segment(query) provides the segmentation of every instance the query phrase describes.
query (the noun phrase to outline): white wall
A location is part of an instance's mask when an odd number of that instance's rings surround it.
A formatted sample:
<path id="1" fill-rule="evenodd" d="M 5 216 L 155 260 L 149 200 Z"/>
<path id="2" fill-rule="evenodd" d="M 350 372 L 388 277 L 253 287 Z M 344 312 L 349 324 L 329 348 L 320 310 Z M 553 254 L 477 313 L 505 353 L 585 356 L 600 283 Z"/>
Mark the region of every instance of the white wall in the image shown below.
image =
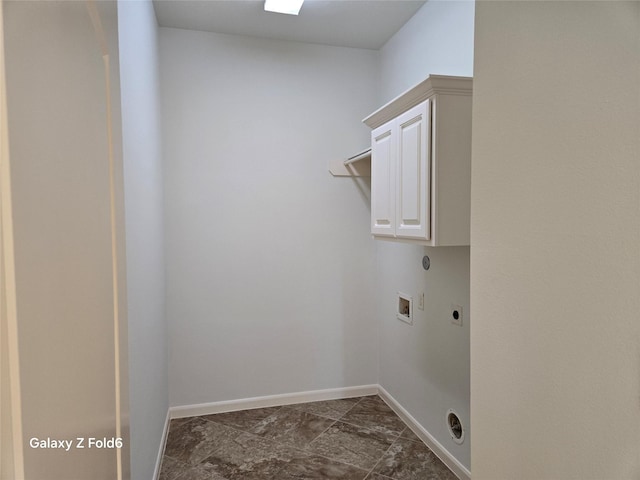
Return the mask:
<path id="1" fill-rule="evenodd" d="M 470 467 L 469 388 L 469 270 L 469 247 L 444 247 L 432 248 L 381 241 L 376 241 L 377 264 L 375 276 L 377 280 L 375 292 L 376 318 L 380 326 L 379 383 L 466 468 Z M 412 18 L 381 50 L 380 102 L 387 102 L 431 74 L 473 76 L 473 32 L 474 2 L 428 1 Z M 421 292 L 425 292 L 425 311 L 420 311 L 414 306 L 414 325 L 408 325 L 395 318 L 398 291 L 412 295 L 416 300 Z M 465 427 L 467 439 L 461 446 L 453 442 L 446 428 L 445 417 L 449 407 L 457 412 Z M 463 327 L 450 324 L 450 304 L 463 305 Z M 421 260 L 426 253 L 431 259 L 431 269 L 423 270 Z"/>
<path id="2" fill-rule="evenodd" d="M 369 184 L 332 176 L 328 173 L 328 161 L 349 156 L 369 144 L 369 130 L 358 121 L 375 108 L 377 52 L 160 28 L 164 135 L 167 284 L 167 312 L 170 329 L 170 405 L 183 405 L 319 389 L 377 383 L 377 331 L 372 303 L 373 245 L 369 232 Z"/>
<path id="3" fill-rule="evenodd" d="M 430 74 L 473 76 L 474 2 L 465 0 L 429 0 L 381 49 L 380 103 L 384 104 L 421 81 Z"/>
<path id="4" fill-rule="evenodd" d="M 4 15 L 9 132 L 12 181 L 23 436 L 25 442 L 32 438 L 72 439 L 78 437 L 110 438 L 116 435 L 115 366 L 107 124 L 104 64 L 102 53 L 84 2 L 4 2 Z M 75 478 L 110 479 L 116 478 L 116 449 L 42 450 L 24 445 L 25 478 L 60 480 Z M 100 3 L 99 7 L 111 57 L 111 86 L 113 118 L 113 146 L 116 165 L 118 249 L 123 254 L 123 228 L 119 80 L 117 49 L 117 20 L 115 3 Z M 126 354 L 126 297 L 123 261 L 120 265 L 120 326 L 123 436 L 128 444 L 128 384 Z M 128 475 L 128 448 L 122 449 L 124 478 Z"/>
<path id="5" fill-rule="evenodd" d="M 152 1 L 119 1 L 118 8 L 124 170 L 129 337 L 131 460 L 131 479 L 152 478 L 159 449 L 168 408 L 168 349 L 165 313 L 164 268 L 163 185 L 161 147 L 158 29 Z"/>
<path id="6" fill-rule="evenodd" d="M 640 2 L 478 2 L 476 18 L 472 200 L 471 303 L 473 318 L 471 337 L 473 450 L 472 471 L 475 479 L 635 479 L 640 477 L 640 360 L 640 160 Z"/>

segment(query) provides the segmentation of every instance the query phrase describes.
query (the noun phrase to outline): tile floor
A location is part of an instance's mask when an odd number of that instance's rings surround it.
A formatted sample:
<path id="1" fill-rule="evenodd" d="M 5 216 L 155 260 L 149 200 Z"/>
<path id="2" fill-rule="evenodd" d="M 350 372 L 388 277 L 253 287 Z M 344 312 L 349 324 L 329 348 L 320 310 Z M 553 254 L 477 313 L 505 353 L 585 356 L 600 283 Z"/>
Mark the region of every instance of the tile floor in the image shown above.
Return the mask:
<path id="1" fill-rule="evenodd" d="M 354 398 L 257 409 L 172 420 L 163 459 L 160 480 L 279 480 L 326 479 L 361 480 L 456 480 L 455 476 L 377 395 Z"/>

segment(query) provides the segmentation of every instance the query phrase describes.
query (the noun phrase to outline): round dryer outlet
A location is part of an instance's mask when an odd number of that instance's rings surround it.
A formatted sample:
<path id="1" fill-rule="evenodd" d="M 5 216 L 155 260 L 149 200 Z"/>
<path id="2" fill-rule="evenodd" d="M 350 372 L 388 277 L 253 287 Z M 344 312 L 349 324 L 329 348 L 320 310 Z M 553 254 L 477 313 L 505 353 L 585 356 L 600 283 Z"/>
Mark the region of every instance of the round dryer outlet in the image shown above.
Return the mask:
<path id="1" fill-rule="evenodd" d="M 462 444 L 464 442 L 465 432 L 463 425 L 458 415 L 453 409 L 448 409 L 446 417 L 446 422 L 448 430 L 451 436 L 453 441 L 458 444 Z"/>

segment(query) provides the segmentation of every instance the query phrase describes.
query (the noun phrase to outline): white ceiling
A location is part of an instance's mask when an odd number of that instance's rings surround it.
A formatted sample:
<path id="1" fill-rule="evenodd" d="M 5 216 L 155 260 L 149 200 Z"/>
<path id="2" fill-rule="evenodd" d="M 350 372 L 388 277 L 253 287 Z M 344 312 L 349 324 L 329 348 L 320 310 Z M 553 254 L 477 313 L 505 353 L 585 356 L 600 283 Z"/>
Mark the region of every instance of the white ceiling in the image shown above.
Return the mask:
<path id="1" fill-rule="evenodd" d="M 263 0 L 153 0 L 158 22 L 161 27 L 170 27 L 230 34 L 236 34 L 310 43 L 371 49 L 378 49 L 411 18 L 416 11 L 424 4 L 426 0 L 306 0 L 298 16 L 278 14 L 264 11 Z"/>

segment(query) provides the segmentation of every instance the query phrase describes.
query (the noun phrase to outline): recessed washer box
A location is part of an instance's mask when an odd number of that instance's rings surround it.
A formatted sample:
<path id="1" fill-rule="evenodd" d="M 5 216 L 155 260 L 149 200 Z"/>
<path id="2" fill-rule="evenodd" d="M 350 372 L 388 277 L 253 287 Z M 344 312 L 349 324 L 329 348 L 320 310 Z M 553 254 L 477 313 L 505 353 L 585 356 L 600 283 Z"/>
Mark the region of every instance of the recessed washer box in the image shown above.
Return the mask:
<path id="1" fill-rule="evenodd" d="M 413 306 L 412 297 L 403 293 L 399 292 L 398 291 L 397 311 L 396 318 L 406 323 L 411 324 L 413 323 Z"/>

